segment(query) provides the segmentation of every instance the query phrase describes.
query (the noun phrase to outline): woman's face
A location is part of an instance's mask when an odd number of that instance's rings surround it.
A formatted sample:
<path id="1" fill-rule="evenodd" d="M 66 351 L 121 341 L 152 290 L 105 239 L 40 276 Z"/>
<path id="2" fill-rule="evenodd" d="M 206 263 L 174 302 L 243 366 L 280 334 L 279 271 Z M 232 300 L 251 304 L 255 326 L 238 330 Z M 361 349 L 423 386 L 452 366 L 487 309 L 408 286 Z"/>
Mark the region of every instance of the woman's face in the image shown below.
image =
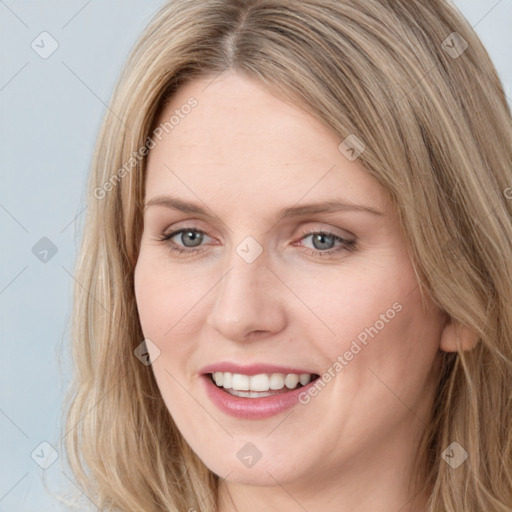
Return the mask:
<path id="1" fill-rule="evenodd" d="M 365 470 L 369 478 L 380 466 L 399 465 L 401 474 L 407 472 L 420 431 L 426 423 L 438 373 L 436 359 L 445 316 L 430 302 L 422 298 L 397 217 L 383 188 L 366 172 L 342 140 L 305 112 L 275 98 L 256 83 L 231 72 L 213 80 L 197 80 L 180 89 L 159 118 L 166 125 L 156 131 L 148 161 L 143 235 L 135 275 L 135 290 L 142 329 L 153 358 L 152 369 L 166 405 L 186 441 L 213 472 L 234 482 L 302 488 Z M 220 385 L 216 386 L 209 375 L 215 373 Z"/>

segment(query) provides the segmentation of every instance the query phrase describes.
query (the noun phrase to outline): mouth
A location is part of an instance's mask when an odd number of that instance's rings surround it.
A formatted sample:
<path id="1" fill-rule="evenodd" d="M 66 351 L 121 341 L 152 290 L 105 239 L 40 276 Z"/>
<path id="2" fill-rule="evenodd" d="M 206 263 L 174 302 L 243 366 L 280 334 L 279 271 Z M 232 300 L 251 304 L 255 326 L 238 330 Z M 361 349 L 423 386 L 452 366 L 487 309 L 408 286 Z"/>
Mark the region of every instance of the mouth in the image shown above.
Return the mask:
<path id="1" fill-rule="evenodd" d="M 214 363 L 202 368 L 199 373 L 204 385 L 204 391 L 211 402 L 222 412 L 239 419 L 262 420 L 285 412 L 301 403 L 301 395 L 309 392 L 309 388 L 316 385 L 320 376 L 306 367 L 280 366 L 269 363 L 240 364 L 228 361 Z"/>
<path id="2" fill-rule="evenodd" d="M 284 394 L 304 387 L 318 379 L 319 375 L 312 373 L 263 373 L 252 375 L 237 373 L 216 371 L 212 373 L 205 374 L 216 387 L 229 395 L 244 398 L 255 399 L 269 397 Z"/>

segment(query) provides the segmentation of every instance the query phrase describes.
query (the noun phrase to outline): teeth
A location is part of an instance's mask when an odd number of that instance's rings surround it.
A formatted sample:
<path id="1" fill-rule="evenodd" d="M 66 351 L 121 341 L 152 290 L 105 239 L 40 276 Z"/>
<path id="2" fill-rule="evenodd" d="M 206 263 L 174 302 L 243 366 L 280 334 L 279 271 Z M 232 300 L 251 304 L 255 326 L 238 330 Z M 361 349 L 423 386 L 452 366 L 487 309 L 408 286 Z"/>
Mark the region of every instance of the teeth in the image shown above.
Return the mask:
<path id="1" fill-rule="evenodd" d="M 251 392 L 267 392 L 271 390 L 278 391 L 284 388 L 295 389 L 299 384 L 303 386 L 307 385 L 312 379 L 312 374 L 284 374 L 280 373 L 268 374 L 260 374 L 252 376 L 227 372 L 214 372 L 213 379 L 218 387 L 222 387 L 225 389 L 231 389 L 235 391 L 248 391 L 247 396 L 251 395 Z M 269 396 L 269 392 L 268 394 L 256 396 Z M 238 396 L 245 396 L 245 393 Z"/>
<path id="2" fill-rule="evenodd" d="M 270 389 L 274 390 L 278 390 L 283 388 L 285 384 L 285 375 L 280 373 L 276 373 L 278 374 L 273 374 L 271 375 L 269 385 Z"/>
<path id="3" fill-rule="evenodd" d="M 214 379 L 216 383 L 219 387 L 223 385 L 223 378 L 224 374 L 221 372 L 216 372 L 214 375 Z"/>
<path id="4" fill-rule="evenodd" d="M 261 391 L 261 392 L 269 390 L 269 376 L 265 374 L 258 374 L 250 377 L 250 390 L 253 391 Z"/>
<path id="5" fill-rule="evenodd" d="M 250 377 L 246 375 L 238 374 L 233 374 L 232 383 L 232 388 L 235 390 L 246 391 L 250 389 Z"/>
<path id="6" fill-rule="evenodd" d="M 232 387 L 232 373 L 228 372 L 216 372 L 216 374 L 218 373 L 223 374 L 223 379 L 222 386 L 226 389 L 231 389 Z"/>
<path id="7" fill-rule="evenodd" d="M 311 380 L 311 375 L 309 374 L 301 374 L 299 378 L 300 384 L 304 386 L 308 384 Z"/>
<path id="8" fill-rule="evenodd" d="M 297 385 L 299 382 L 299 376 L 295 374 L 288 374 L 285 379 L 285 383 L 286 387 L 290 389 L 294 389 Z"/>

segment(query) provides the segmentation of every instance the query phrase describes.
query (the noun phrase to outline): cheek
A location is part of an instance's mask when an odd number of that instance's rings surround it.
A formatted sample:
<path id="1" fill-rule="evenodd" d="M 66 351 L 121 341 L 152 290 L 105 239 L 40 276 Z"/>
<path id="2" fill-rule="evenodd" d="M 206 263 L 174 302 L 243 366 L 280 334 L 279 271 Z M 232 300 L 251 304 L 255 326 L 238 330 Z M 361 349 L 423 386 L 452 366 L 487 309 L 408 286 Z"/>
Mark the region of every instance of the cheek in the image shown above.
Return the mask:
<path id="1" fill-rule="evenodd" d="M 297 273 L 294 282 L 300 297 L 308 308 L 303 307 L 299 316 L 304 324 L 306 319 L 309 326 L 317 325 L 319 335 L 311 338 L 313 341 L 324 340 L 336 350 L 343 349 L 350 340 L 359 339 L 363 344 L 376 330 L 380 333 L 388 329 L 392 324 L 396 324 L 404 305 L 404 296 L 412 290 L 416 284 L 414 280 L 406 277 L 403 271 L 397 275 L 394 268 L 383 269 L 378 267 L 359 269 L 345 269 L 341 265 L 339 269 L 333 268 L 326 272 L 312 276 L 305 273 Z"/>
<path id="2" fill-rule="evenodd" d="M 205 297 L 213 285 L 206 277 L 198 278 L 192 272 L 179 269 L 175 264 L 172 268 L 160 257 L 156 257 L 142 250 L 135 269 L 134 282 L 136 299 L 142 331 L 145 338 L 149 338 L 159 348 L 159 355 L 152 365 L 153 372 L 164 399 L 169 410 L 176 411 L 189 410 L 190 398 L 182 386 L 188 387 L 194 383 L 197 377 L 195 373 L 198 364 L 197 357 L 199 351 L 200 333 L 205 321 L 203 304 Z"/>
<path id="3" fill-rule="evenodd" d="M 354 387 L 371 384 L 376 378 L 372 371 L 397 387 L 407 380 L 412 384 L 416 379 L 419 386 L 426 379 L 438 350 L 442 327 L 442 316 L 437 307 L 426 298 L 422 298 L 414 270 L 408 258 L 395 259 L 394 264 L 383 265 L 394 260 L 382 258 L 372 264 L 365 262 L 358 268 L 353 267 L 350 272 L 337 269 L 313 279 L 303 273 L 295 283 L 310 311 L 304 309 L 297 316 L 308 333 L 307 338 L 322 352 L 326 368 L 335 374 L 345 373 Z"/>
<path id="4" fill-rule="evenodd" d="M 195 349 L 195 337 L 191 335 L 190 326 L 194 325 L 194 309 L 190 306 L 197 302 L 198 287 L 189 285 L 181 272 L 165 272 L 165 265 L 150 258 L 142 250 L 135 269 L 134 280 L 135 294 L 141 327 L 145 338 L 150 340 L 159 348 L 159 354 L 151 366 L 156 380 L 168 409 L 174 411 L 186 411 L 189 398 L 179 383 L 184 383 L 182 372 L 186 369 L 184 362 L 188 361 Z"/>
<path id="5" fill-rule="evenodd" d="M 198 303 L 207 290 L 207 284 L 195 280 L 185 272 L 174 269 L 172 272 L 160 261 L 155 258 L 146 257 L 142 251 L 135 269 L 134 281 L 135 293 L 141 326 L 145 336 L 162 342 L 177 336 L 183 329 L 185 325 L 190 325 L 190 320 L 195 315 L 193 305 Z"/>

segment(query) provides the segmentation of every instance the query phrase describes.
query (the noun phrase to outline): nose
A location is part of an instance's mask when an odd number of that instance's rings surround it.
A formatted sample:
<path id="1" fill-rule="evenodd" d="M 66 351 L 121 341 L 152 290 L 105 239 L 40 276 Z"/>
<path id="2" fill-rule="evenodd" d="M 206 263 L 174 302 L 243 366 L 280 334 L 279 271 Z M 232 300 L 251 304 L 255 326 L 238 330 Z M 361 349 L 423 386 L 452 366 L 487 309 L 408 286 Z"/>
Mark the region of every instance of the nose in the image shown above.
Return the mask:
<path id="1" fill-rule="evenodd" d="M 248 263 L 233 250 L 227 263 L 227 270 L 212 291 L 214 298 L 213 304 L 205 322 L 220 334 L 223 338 L 241 342 L 252 340 L 255 334 L 259 333 L 258 338 L 277 333 L 286 328 L 285 299 L 285 292 L 283 284 L 275 275 L 275 271 L 269 269 L 265 250 L 255 261 Z"/>

